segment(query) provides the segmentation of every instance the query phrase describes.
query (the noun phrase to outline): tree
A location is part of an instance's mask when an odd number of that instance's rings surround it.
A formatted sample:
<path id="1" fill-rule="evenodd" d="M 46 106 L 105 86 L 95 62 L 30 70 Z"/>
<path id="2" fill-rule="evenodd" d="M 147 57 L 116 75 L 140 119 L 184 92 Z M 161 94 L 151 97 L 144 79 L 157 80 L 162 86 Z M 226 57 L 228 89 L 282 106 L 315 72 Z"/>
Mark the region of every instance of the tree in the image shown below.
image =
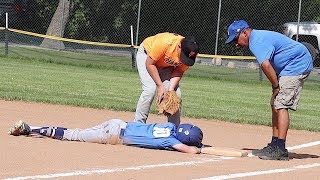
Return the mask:
<path id="1" fill-rule="evenodd" d="M 138 0 L 83 0 L 81 1 L 77 1 L 74 6 L 74 13 L 72 13 L 66 31 L 65 36 L 69 38 L 79 39 L 83 40 L 103 42 L 122 43 L 128 43 L 130 39 L 130 25 L 136 24 Z"/>
<path id="2" fill-rule="evenodd" d="M 52 18 L 49 26 L 47 30 L 46 35 L 61 37 L 63 37 L 64 31 L 65 31 L 65 27 L 69 19 L 69 13 L 73 6 L 71 0 L 59 0 L 59 3 L 57 8 Z M 64 45 L 63 41 L 61 41 L 45 38 L 42 42 L 40 46 L 42 47 L 58 49 L 64 49 Z"/>

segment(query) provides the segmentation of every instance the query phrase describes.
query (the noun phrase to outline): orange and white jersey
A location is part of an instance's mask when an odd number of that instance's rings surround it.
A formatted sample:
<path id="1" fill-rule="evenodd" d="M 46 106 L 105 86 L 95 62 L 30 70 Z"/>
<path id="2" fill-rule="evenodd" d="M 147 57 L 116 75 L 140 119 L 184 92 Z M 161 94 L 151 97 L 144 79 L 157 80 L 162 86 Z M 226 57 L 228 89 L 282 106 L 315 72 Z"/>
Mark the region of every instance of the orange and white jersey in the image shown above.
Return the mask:
<path id="1" fill-rule="evenodd" d="M 180 35 L 172 33 L 166 32 L 164 33 L 160 33 L 156 35 L 146 38 L 142 43 L 144 48 L 146 52 L 152 59 L 156 61 L 156 66 L 159 68 L 163 68 L 171 66 L 173 66 L 179 69 L 184 72 L 185 71 L 190 67 L 183 64 L 182 63 L 180 59 L 181 45 L 181 41 L 184 37 Z"/>

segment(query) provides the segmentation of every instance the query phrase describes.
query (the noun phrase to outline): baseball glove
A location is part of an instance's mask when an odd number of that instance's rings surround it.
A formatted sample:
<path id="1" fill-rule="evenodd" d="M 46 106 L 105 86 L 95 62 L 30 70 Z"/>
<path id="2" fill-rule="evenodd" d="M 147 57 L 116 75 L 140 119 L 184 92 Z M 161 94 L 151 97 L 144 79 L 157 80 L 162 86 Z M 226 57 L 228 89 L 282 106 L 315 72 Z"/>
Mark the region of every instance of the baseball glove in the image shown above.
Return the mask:
<path id="1" fill-rule="evenodd" d="M 176 95 L 176 91 L 169 91 L 165 93 L 164 97 L 158 105 L 158 112 L 159 114 L 163 114 L 167 116 L 171 116 L 176 113 L 180 109 L 181 101 L 177 94 Z"/>

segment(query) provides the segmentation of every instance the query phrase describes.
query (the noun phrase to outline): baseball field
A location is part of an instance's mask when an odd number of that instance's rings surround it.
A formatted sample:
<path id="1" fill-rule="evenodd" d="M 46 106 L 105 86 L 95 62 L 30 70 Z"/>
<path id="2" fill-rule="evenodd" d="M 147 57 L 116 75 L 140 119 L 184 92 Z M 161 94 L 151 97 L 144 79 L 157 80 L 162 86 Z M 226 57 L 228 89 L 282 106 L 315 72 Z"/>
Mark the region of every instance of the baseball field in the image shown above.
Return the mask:
<path id="1" fill-rule="evenodd" d="M 120 118 L 127 121 L 131 121 L 133 117 L 135 108 L 141 90 L 140 83 L 136 70 L 131 68 L 130 57 L 122 57 L 92 54 L 80 54 L 72 52 L 45 51 L 41 49 L 16 48 L 12 50 L 14 55 L 8 57 L 0 56 L 0 104 L 1 112 L 0 131 L 1 137 L 0 142 L 1 152 L 0 179 L 47 179 L 51 178 L 76 179 L 179 179 L 229 179 L 233 178 L 256 179 L 303 179 L 315 179 L 319 175 L 320 165 L 320 120 L 320 100 L 319 96 L 320 88 L 320 76 L 316 72 L 312 73 L 305 85 L 299 107 L 297 112 L 291 113 L 291 127 L 289 131 L 287 143 L 290 158 L 290 162 L 264 161 L 256 157 L 235 158 L 206 155 L 193 155 L 176 152 L 145 149 L 119 145 L 107 145 L 60 141 L 46 138 L 16 137 L 7 135 L 7 131 L 14 122 L 21 119 L 34 125 L 44 126 L 48 125 L 75 128 L 83 128 L 90 127 L 112 118 Z M 240 69 L 230 69 L 222 67 L 197 65 L 189 70 L 182 80 L 181 84 L 183 95 L 183 115 L 182 122 L 195 124 L 202 128 L 204 135 L 204 144 L 220 147 L 230 147 L 249 150 L 260 148 L 270 141 L 271 127 L 269 100 L 271 92 L 270 84 L 265 77 L 260 82 L 258 70 Z M 166 118 L 157 115 L 155 105 L 148 122 L 164 122 Z"/>

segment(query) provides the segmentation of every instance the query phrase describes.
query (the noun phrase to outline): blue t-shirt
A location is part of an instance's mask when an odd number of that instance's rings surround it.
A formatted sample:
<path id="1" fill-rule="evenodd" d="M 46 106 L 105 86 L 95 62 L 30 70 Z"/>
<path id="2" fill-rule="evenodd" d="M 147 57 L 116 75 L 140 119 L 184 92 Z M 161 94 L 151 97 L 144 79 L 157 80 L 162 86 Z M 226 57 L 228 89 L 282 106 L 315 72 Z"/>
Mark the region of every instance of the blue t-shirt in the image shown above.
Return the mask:
<path id="1" fill-rule="evenodd" d="M 177 144 L 183 144 L 178 140 L 176 138 L 176 125 L 172 123 L 168 122 L 169 123 L 163 123 L 159 124 L 159 123 L 148 124 L 133 122 L 128 122 L 122 138 L 123 138 L 123 144 L 141 147 L 154 149 L 158 149 L 175 150 L 171 147 Z"/>
<path id="2" fill-rule="evenodd" d="M 257 30 L 253 29 L 250 35 L 249 48 L 256 58 L 260 66 L 265 60 L 269 60 L 276 72 L 280 76 L 293 76 L 297 75 L 306 74 L 312 70 L 313 66 L 312 58 L 307 48 L 302 44 L 289 38 L 282 34 L 276 32 L 264 30 Z"/>

